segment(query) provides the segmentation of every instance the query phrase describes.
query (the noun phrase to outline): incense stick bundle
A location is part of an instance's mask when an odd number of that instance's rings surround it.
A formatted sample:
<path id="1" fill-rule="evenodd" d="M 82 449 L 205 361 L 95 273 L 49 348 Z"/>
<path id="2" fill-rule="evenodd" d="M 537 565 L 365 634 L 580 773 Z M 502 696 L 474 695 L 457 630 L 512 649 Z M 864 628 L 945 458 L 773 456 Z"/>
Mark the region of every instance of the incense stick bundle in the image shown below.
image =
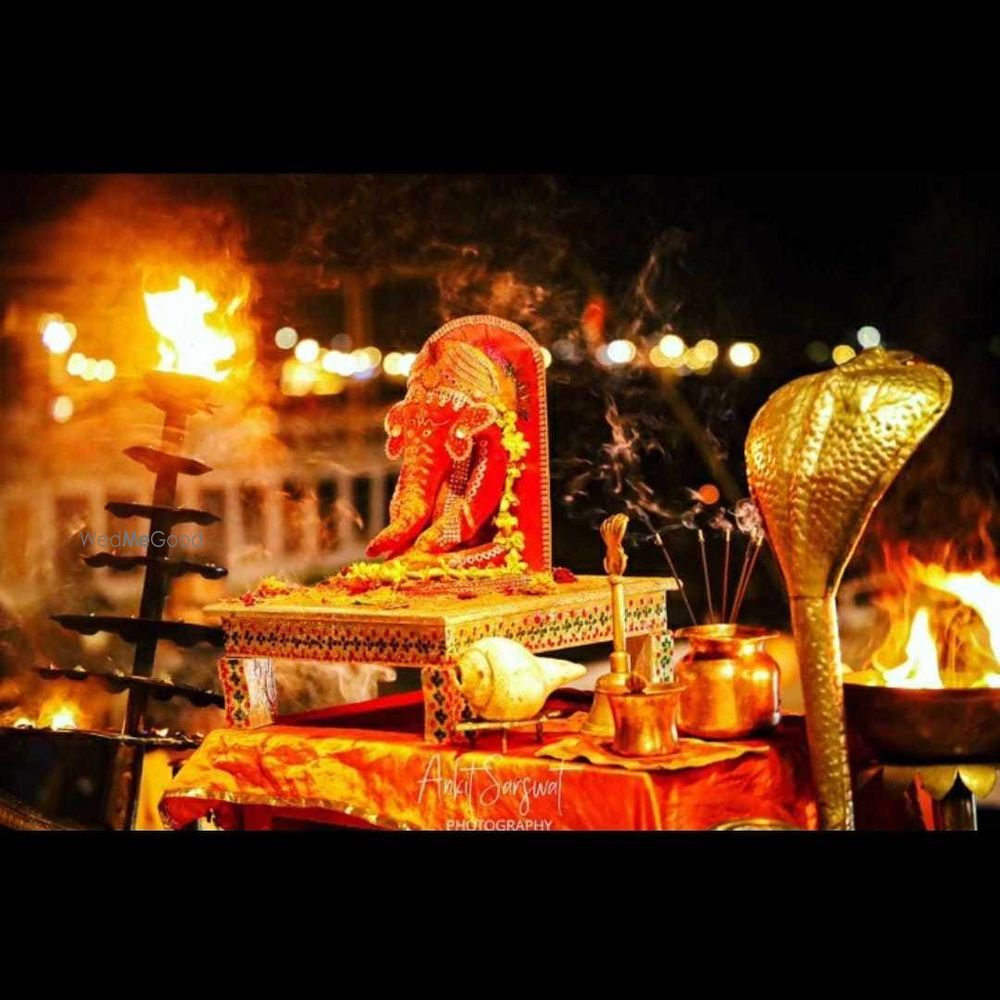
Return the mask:
<path id="1" fill-rule="evenodd" d="M 724 554 L 722 576 L 722 591 L 721 604 L 719 616 L 719 621 L 726 621 L 726 610 L 728 599 L 729 570 L 730 558 L 731 528 L 728 527 L 723 530 L 725 535 L 724 542 Z"/>
<path id="2" fill-rule="evenodd" d="M 672 575 L 679 585 L 679 591 L 689 616 L 693 625 L 698 624 L 697 619 L 694 613 L 683 584 L 682 579 L 677 571 L 675 564 L 659 533 L 655 529 L 652 533 L 664 557 L 670 571 Z"/>
<path id="3" fill-rule="evenodd" d="M 697 534 L 700 550 L 706 594 L 709 621 L 714 623 L 715 617 L 712 596 L 712 590 L 710 581 L 706 548 L 704 533 L 702 529 L 698 529 Z"/>
<path id="4" fill-rule="evenodd" d="M 730 622 L 735 622 L 738 615 L 747 590 L 752 573 L 764 541 L 764 534 L 759 534 L 753 543 L 748 544 L 744 559 L 744 564 L 737 590 L 734 599 L 733 606 L 730 617 Z"/>

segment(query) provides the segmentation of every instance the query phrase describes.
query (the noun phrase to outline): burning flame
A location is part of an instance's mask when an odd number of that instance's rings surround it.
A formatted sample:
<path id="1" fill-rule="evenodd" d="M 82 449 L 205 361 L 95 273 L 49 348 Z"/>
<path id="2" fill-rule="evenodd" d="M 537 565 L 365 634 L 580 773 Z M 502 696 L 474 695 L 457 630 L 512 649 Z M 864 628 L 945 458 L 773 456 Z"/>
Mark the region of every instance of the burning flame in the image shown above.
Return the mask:
<path id="1" fill-rule="evenodd" d="M 933 564 L 923 568 L 923 581 L 926 585 L 954 596 L 977 612 L 983 621 L 987 630 L 993 659 L 1000 664 L 1000 584 L 989 581 L 982 572 L 968 573 L 947 573 L 939 566 Z"/>
<path id="2" fill-rule="evenodd" d="M 930 627 L 929 611 L 925 608 L 920 608 L 916 613 L 913 619 L 908 640 L 905 649 L 906 657 L 903 663 L 896 667 L 884 669 L 883 676 L 887 686 L 896 687 L 927 688 L 942 688 L 943 684 L 939 669 L 936 643 Z"/>
<path id="3" fill-rule="evenodd" d="M 38 725 L 56 730 L 66 730 L 78 728 L 78 707 L 64 701 L 44 706 L 39 716 Z"/>
<path id="4" fill-rule="evenodd" d="M 158 370 L 201 376 L 216 381 L 222 381 L 229 371 L 216 368 L 221 363 L 230 361 L 236 353 L 236 341 L 230 333 L 206 321 L 206 317 L 218 312 L 218 303 L 208 292 L 198 289 L 191 279 L 182 275 L 175 290 L 144 294 L 147 313 L 150 322 L 160 335 Z M 231 300 L 225 311 L 225 317 L 231 317 L 244 303 L 244 297 L 238 296 Z"/>
<path id="5" fill-rule="evenodd" d="M 880 676 L 880 681 L 889 686 L 915 688 L 968 687 L 1000 687 L 1000 582 L 992 580 L 982 571 L 954 572 L 937 563 L 923 563 L 905 554 L 890 558 L 890 568 L 900 586 L 893 594 L 884 595 L 881 603 L 889 615 L 890 625 L 888 635 L 873 655 L 871 665 Z"/>

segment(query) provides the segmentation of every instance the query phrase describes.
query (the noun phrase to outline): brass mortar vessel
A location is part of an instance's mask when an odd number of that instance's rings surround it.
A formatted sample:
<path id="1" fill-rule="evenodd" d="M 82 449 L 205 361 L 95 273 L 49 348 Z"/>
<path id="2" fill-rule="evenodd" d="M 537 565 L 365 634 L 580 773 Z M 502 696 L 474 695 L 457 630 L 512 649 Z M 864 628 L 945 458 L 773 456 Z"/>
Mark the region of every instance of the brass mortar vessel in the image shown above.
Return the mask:
<path id="1" fill-rule="evenodd" d="M 685 686 L 680 702 L 678 725 L 681 732 L 697 737 L 723 739 L 744 737 L 776 726 L 780 719 L 780 671 L 777 663 L 763 648 L 764 642 L 778 634 L 764 628 L 721 623 L 686 627 L 676 631 L 675 636 L 690 640 L 690 649 L 676 666 L 676 680 Z"/>
<path id="2" fill-rule="evenodd" d="M 612 749 L 623 756 L 657 756 L 671 753 L 676 750 L 678 743 L 677 719 L 680 696 L 684 686 L 677 683 L 648 684 L 640 690 L 608 691 L 607 695 L 614 721 L 614 737 Z"/>

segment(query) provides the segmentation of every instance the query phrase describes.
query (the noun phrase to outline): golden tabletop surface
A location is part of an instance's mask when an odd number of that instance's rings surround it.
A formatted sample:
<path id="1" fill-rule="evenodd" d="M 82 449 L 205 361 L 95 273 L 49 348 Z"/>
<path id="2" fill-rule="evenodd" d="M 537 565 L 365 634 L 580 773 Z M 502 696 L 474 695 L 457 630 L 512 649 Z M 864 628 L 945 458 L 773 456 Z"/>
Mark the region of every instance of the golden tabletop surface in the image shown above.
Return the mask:
<path id="1" fill-rule="evenodd" d="M 476 622 L 540 610 L 555 611 L 608 601 L 609 584 L 606 576 L 579 576 L 573 582 L 557 583 L 551 592 L 540 594 L 507 594 L 499 592 L 485 592 L 462 598 L 454 594 L 421 594 L 408 591 L 393 592 L 385 589 L 358 595 L 339 595 L 335 603 L 299 601 L 297 593 L 258 600 L 252 604 L 245 604 L 238 598 L 216 603 L 205 608 L 205 612 L 227 620 L 254 619 L 316 620 L 408 624 L 455 624 Z M 673 577 L 624 577 L 626 599 L 645 597 L 679 589 L 677 582 Z"/>

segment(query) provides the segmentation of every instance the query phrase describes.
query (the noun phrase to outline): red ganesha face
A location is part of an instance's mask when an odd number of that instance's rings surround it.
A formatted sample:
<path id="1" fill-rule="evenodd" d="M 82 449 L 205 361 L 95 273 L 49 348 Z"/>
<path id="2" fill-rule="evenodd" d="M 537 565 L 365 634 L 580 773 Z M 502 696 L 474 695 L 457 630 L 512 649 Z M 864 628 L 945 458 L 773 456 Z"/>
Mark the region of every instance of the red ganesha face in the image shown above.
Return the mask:
<path id="1" fill-rule="evenodd" d="M 368 545 L 367 554 L 397 556 L 411 549 L 428 553 L 444 553 L 470 544 L 489 534 L 490 523 L 502 498 L 508 460 L 497 424 L 498 410 L 489 403 L 464 402 L 456 396 L 449 400 L 431 399 L 422 394 L 422 398 L 409 397 L 389 410 L 385 421 L 388 457 L 401 460 L 400 477 L 390 505 L 390 524 Z"/>

